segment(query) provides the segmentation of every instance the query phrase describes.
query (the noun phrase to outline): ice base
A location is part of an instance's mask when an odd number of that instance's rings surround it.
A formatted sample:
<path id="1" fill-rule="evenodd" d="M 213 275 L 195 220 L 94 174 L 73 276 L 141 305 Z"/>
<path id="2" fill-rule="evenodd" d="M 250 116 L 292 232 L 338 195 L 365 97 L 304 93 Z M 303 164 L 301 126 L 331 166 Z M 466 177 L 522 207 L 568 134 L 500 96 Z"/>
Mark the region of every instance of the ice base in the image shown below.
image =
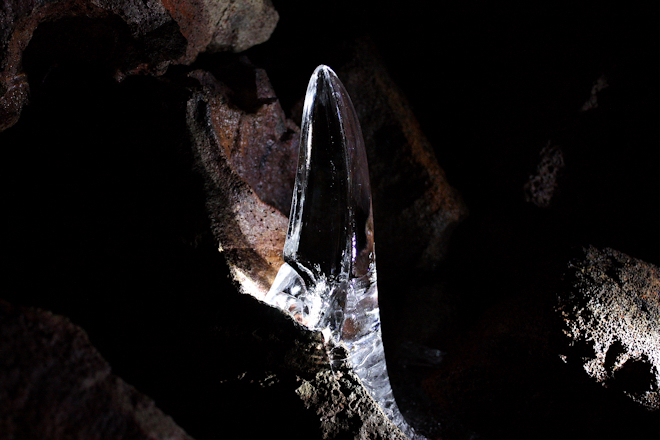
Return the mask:
<path id="1" fill-rule="evenodd" d="M 360 379 L 365 388 L 379 405 L 387 417 L 411 439 L 423 439 L 407 424 L 396 403 L 389 380 L 381 332 L 375 267 L 364 277 L 345 281 L 322 279 L 308 287 L 303 278 L 292 266 L 284 262 L 265 300 L 269 304 L 275 306 L 288 313 L 296 320 L 312 330 L 322 331 L 329 345 L 343 344 L 346 350 L 329 351 L 331 365 L 337 365 L 346 360 Z M 340 357 L 344 353 L 348 353 L 348 359 Z"/>

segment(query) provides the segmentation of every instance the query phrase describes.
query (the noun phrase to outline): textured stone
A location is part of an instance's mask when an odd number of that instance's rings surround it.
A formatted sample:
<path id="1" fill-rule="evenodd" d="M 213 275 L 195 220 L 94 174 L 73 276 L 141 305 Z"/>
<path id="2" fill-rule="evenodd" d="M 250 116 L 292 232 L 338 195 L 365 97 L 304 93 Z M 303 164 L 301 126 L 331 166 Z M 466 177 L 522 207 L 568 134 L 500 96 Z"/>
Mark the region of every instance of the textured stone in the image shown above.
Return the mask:
<path id="1" fill-rule="evenodd" d="M 221 144 L 222 151 L 232 169 L 246 182 L 262 201 L 276 208 L 287 217 L 289 212 L 298 153 L 299 129 L 293 121 L 286 118 L 265 71 L 251 65 L 246 58 L 242 58 L 239 62 L 225 68 L 220 81 L 208 72 L 197 71 L 190 74 L 205 87 L 211 112 L 211 124 Z"/>
<path id="2" fill-rule="evenodd" d="M 243 51 L 268 39 L 276 26 L 279 17 L 270 0 L 251 0 L 218 2 L 211 0 L 207 0 L 210 10 L 212 6 L 216 11 L 223 8 L 222 13 L 216 23 L 211 41 L 206 50 L 213 52 L 229 50 L 236 52 Z"/>
<path id="3" fill-rule="evenodd" d="M 4 84 L 0 83 L 0 132 L 11 126 L 17 121 L 20 115 L 22 108 L 27 104 L 29 95 L 29 87 L 26 74 L 19 74 L 10 78 L 6 78 Z"/>
<path id="4" fill-rule="evenodd" d="M 585 112 L 599 107 L 598 100 L 598 96 L 600 92 L 608 87 L 608 81 L 606 75 L 601 75 L 593 84 L 590 94 L 589 98 L 585 102 L 580 110 L 581 112 Z"/>
<path id="5" fill-rule="evenodd" d="M 202 89 L 188 102 L 188 123 L 197 153 L 207 180 L 208 205 L 214 232 L 226 257 L 234 276 L 244 292 L 263 300 L 283 261 L 281 253 L 284 243 L 288 221 L 286 216 L 272 206 L 277 206 L 284 211 L 273 194 L 279 194 L 282 199 L 284 190 L 288 191 L 290 201 L 293 178 L 293 169 L 279 164 L 295 162 L 297 143 L 297 127 L 286 119 L 277 101 L 273 101 L 265 75 L 261 70 L 255 74 L 255 110 L 250 112 L 242 110 L 229 101 L 230 89 L 207 72 L 197 71 L 190 75 L 201 83 Z M 271 201 L 271 206 L 261 199 Z"/>
<path id="6" fill-rule="evenodd" d="M 569 337 L 572 348 L 564 356 L 567 362 L 579 362 L 590 377 L 607 387 L 622 392 L 636 402 L 652 410 L 660 409 L 660 268 L 608 248 L 601 250 L 590 247 L 584 250 L 584 256 L 572 262 L 568 276 L 569 290 L 560 296 L 560 311 L 565 323 L 564 333 Z"/>
<path id="7" fill-rule="evenodd" d="M 187 440 L 191 439 L 173 420 L 157 408 L 152 400 L 111 373 L 110 367 L 90 343 L 84 331 L 64 318 L 41 310 L 16 308 L 0 300 L 0 439 L 51 439 L 74 438 L 97 439 L 102 438 Z"/>
<path id="8" fill-rule="evenodd" d="M 372 400 L 367 391 L 363 388 L 359 379 L 352 371 L 346 369 L 335 375 L 329 370 L 319 371 L 313 379 L 304 381 L 296 391 L 307 407 L 315 410 L 320 419 L 322 434 L 324 439 L 334 438 L 345 432 L 353 432 L 355 439 L 396 439 L 403 440 L 407 438 L 384 414 L 378 405 Z"/>
<path id="9" fill-rule="evenodd" d="M 270 0 L 163 0 L 163 4 L 180 27 L 182 33 L 188 41 L 188 45 L 185 56 L 182 61 L 188 63 L 194 60 L 198 53 L 204 51 L 214 52 L 223 51 L 240 52 L 265 41 L 269 38 L 275 27 L 279 18 Z"/>
<path id="10" fill-rule="evenodd" d="M 114 72 L 115 77 L 120 80 L 134 74 L 163 74 L 170 64 L 190 64 L 201 51 L 241 51 L 267 40 L 274 29 L 279 17 L 269 0 L 216 1 L 210 0 L 129 0 L 69 0 L 28 2 L 13 0 L 4 3 L 0 11 L 0 131 L 14 124 L 27 101 L 28 83 L 23 75 L 27 69 L 24 57 L 34 36 L 41 32 L 44 36 L 32 50 L 36 63 L 48 63 L 31 72 L 30 84 L 38 83 L 48 71 L 62 62 L 69 62 L 73 59 L 82 64 L 98 64 L 103 68 Z"/>

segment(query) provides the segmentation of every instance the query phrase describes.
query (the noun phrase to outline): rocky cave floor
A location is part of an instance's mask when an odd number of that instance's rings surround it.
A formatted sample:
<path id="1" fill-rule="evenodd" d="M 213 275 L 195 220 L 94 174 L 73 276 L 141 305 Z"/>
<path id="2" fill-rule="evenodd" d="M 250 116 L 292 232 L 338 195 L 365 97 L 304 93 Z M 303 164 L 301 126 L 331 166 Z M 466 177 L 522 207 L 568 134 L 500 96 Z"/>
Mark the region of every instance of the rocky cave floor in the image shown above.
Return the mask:
<path id="1" fill-rule="evenodd" d="M 341 66 L 361 62 L 350 49 L 358 41 L 377 51 L 379 60 L 405 96 L 448 181 L 462 200 L 461 213 L 443 239 L 442 258 L 421 268 L 405 248 L 406 237 L 419 236 L 416 223 L 387 226 L 388 218 L 376 217 L 382 331 L 393 387 L 403 413 L 431 439 L 621 438 L 659 430 L 660 346 L 631 354 L 629 364 L 618 365 L 631 345 L 623 340 L 601 362 L 607 371 L 599 376 L 585 369 L 584 360 L 594 356 L 590 344 L 567 337 L 566 313 L 584 292 L 612 289 L 639 294 L 641 333 L 660 333 L 658 200 L 660 180 L 657 170 L 657 38 L 652 37 L 647 11 L 616 11 L 597 4 L 575 8 L 553 4 L 524 11 L 500 6 L 444 5 L 437 11 L 422 1 L 317 4 L 272 1 L 281 19 L 268 41 L 239 53 L 202 54 L 190 65 L 172 65 L 160 76 L 134 75 L 117 82 L 103 53 L 115 22 L 102 19 L 42 24 L 23 53 L 23 68 L 30 85 L 30 98 L 16 123 L 0 133 L 4 210 L 3 321 L 7 326 L 20 313 L 11 307 L 34 307 L 65 317 L 83 330 L 115 375 L 148 397 L 191 437 L 199 440 L 232 437 L 259 438 L 283 434 L 300 438 L 322 438 L 319 416 L 306 408 L 294 390 L 301 378 L 272 359 L 290 348 L 280 314 L 237 290 L 209 222 L 203 178 L 191 146 L 185 106 L 197 84 L 189 72 L 210 72 L 229 89 L 232 103 L 248 115 L 263 103 L 254 89 L 253 68 L 264 69 L 286 116 L 299 125 L 300 105 L 309 75 L 319 63 Z M 45 396 L 27 417 L 0 402 L 0 440 L 12 417 L 18 438 L 39 438 L 30 427 L 58 397 Z M 417 199 L 418 194 L 395 193 L 400 179 L 391 185 L 393 200 Z M 2 345 L 6 357 L 14 334 L 5 330 Z M 73 41 L 85 49 L 81 55 L 61 48 Z M 386 191 L 374 195 L 374 206 L 388 204 Z M 380 142 L 398 142 L 398 132 L 384 133 Z M 349 427 L 334 438 L 353 438 L 355 429 Z M 381 238 L 380 230 L 400 235 L 398 241 Z M 630 398 L 648 392 L 646 406 Z M 0 384 L 6 386 L 20 394 L 6 377 Z M 83 44 L 75 38 L 87 28 Z M 427 354 L 439 349 L 441 359 Z"/>

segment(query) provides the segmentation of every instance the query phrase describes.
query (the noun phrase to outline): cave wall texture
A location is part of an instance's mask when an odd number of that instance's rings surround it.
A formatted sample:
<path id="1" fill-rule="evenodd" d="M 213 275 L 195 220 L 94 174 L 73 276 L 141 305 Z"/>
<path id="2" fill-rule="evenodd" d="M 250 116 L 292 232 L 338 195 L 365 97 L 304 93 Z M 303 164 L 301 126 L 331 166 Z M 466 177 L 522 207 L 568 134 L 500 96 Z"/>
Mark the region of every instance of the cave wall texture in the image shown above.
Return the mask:
<path id="1" fill-rule="evenodd" d="M 443 5 L 425 1 L 125 0 L 5 0 L 0 6 L 0 145 L 3 155 L 3 287 L 0 291 L 0 439 L 122 438 L 129 439 L 193 439 L 287 437 L 348 439 L 404 438 L 380 411 L 347 366 L 331 372 L 321 337 L 261 302 L 279 268 L 296 165 L 302 101 L 309 76 L 318 64 L 331 65 L 348 89 L 363 127 L 372 183 L 383 338 L 395 397 L 408 421 L 430 439 L 622 438 L 660 431 L 660 236 L 656 206 L 660 187 L 653 145 L 657 144 L 657 38 L 651 5 L 608 6 L 597 2 L 543 2 L 524 6 L 472 1 Z"/>

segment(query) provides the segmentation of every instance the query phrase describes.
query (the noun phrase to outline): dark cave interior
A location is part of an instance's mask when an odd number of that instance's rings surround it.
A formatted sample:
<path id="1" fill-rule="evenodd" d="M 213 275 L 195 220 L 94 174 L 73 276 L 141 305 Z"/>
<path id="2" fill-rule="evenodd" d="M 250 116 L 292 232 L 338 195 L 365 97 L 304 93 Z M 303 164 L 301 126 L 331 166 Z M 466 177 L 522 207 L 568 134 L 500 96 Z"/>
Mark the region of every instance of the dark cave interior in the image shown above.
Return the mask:
<path id="1" fill-rule="evenodd" d="M 414 411 L 435 411 L 446 438 L 587 438 L 614 438 L 640 428 L 658 427 L 658 418 L 573 371 L 556 356 L 561 336 L 553 334 L 555 296 L 574 249 L 588 245 L 611 247 L 654 264 L 660 264 L 656 201 L 660 186 L 652 141 L 657 138 L 657 82 L 653 77 L 658 38 L 651 38 L 650 11 L 613 9 L 596 3 L 579 7 L 555 3 L 524 7 L 470 2 L 441 6 L 417 0 L 406 2 L 334 2 L 318 6 L 299 1 L 273 1 L 281 19 L 271 40 L 244 53 L 252 63 L 266 70 L 286 112 L 303 96 L 308 76 L 317 64 L 342 63 L 343 46 L 358 36 L 369 36 L 399 87 L 404 91 L 452 186 L 461 191 L 470 215 L 455 231 L 444 263 L 433 274 L 379 273 L 383 333 L 395 390 L 410 407 L 421 392 L 428 402 Z M 188 81 L 184 74 L 196 68 L 221 70 L 239 56 L 235 54 L 202 55 L 192 66 L 173 67 L 162 77 L 135 76 L 118 82 L 111 76 L 117 49 L 128 44 L 118 27 L 99 18 L 98 23 L 61 23 L 40 29 L 25 54 L 24 65 L 33 94 L 17 125 L 0 134 L 4 155 L 2 175 L 8 224 L 3 231 L 5 286 L 2 298 L 14 304 L 40 307 L 65 316 L 87 331 L 91 340 L 119 376 L 148 395 L 196 439 L 219 438 L 240 426 L 246 439 L 296 429 L 310 434 L 319 428 L 295 396 L 233 380 L 241 372 L 259 370 L 259 347 L 242 346 L 238 329 L 244 321 L 270 313 L 250 298 L 239 296 L 209 228 L 202 179 L 195 168 L 183 117 Z M 525 201 L 523 188 L 548 140 L 562 148 L 565 165 L 550 207 L 545 210 Z M 400 344 L 427 324 L 434 330 L 414 342 L 444 351 L 443 367 L 400 368 Z M 594 82 L 604 74 L 609 86 L 598 94 L 598 108 L 580 113 Z M 66 27 L 65 43 L 47 44 Z M 398 250 L 379 248 L 379 254 L 396 255 Z M 428 305 L 420 315 L 416 300 Z"/>

